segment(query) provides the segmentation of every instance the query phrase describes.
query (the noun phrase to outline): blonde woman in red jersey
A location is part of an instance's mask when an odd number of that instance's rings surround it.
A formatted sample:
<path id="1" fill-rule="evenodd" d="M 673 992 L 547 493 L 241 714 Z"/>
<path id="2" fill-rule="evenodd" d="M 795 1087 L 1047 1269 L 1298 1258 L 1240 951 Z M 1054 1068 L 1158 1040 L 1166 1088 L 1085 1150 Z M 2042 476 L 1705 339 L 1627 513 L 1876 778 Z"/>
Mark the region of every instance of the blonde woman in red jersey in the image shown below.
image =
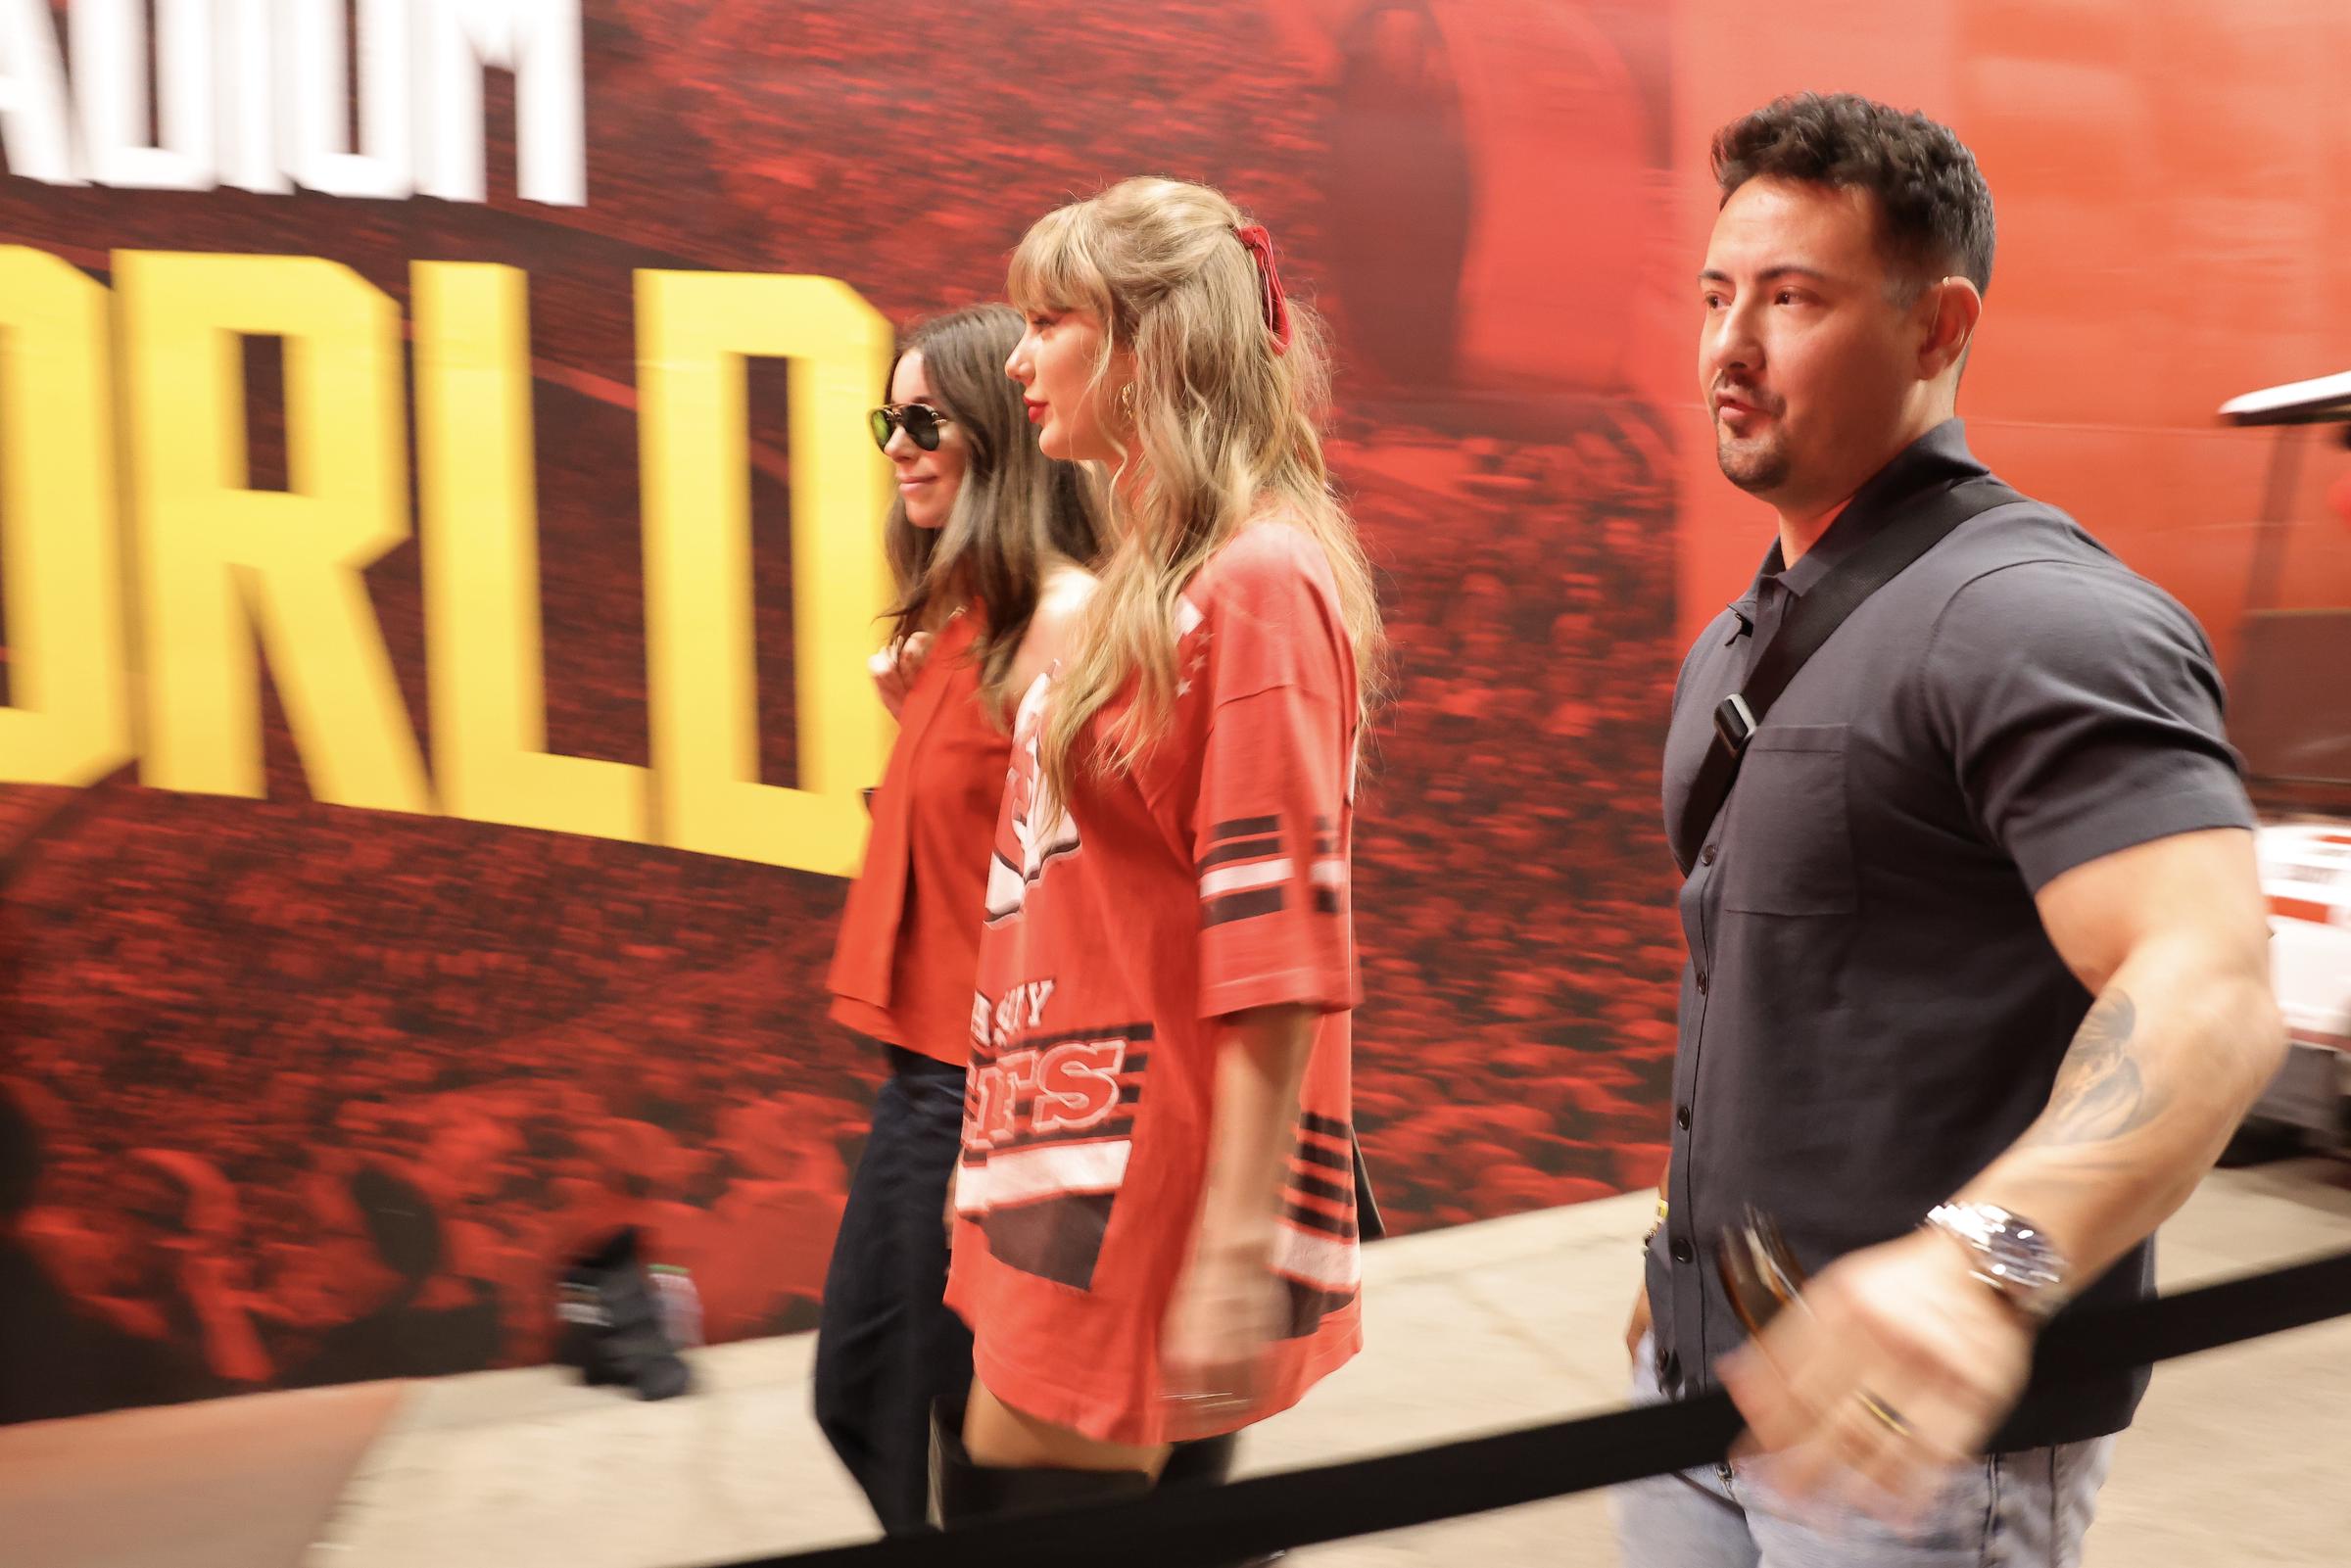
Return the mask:
<path id="1" fill-rule="evenodd" d="M 960 1432 L 941 1426 L 934 1501 L 947 1526 L 998 1511 L 1149 1488 L 1176 1441 L 1237 1430 L 1290 1404 L 1359 1348 L 1358 1261 L 1348 1080 L 1349 1012 L 1359 996 L 1348 887 L 1355 754 L 1380 641 L 1368 568 L 1326 476 L 1316 423 L 1327 376 L 1318 324 L 1282 294 L 1269 235 L 1214 190 L 1156 178 L 1128 181 L 1041 219 L 1016 252 L 1010 289 L 1029 325 L 1009 363 L 1048 455 L 1089 463 L 1105 474 L 1115 543 L 1061 660 L 1023 695 L 986 902 L 948 1300 L 976 1330 L 975 1384 Z"/>
<path id="2" fill-rule="evenodd" d="M 833 1018 L 883 1044 L 890 1068 L 851 1187 L 827 1279 L 816 1356 L 815 1401 L 819 1423 L 892 1535 L 926 1528 L 931 1405 L 961 1402 L 971 1376 L 971 1336 L 941 1300 L 947 1263 L 941 1214 L 962 1126 L 970 1007 L 990 841 L 1007 777 L 1011 700 L 1043 667 L 1088 590 L 1102 536 L 1087 475 L 1044 456 L 1001 365 L 1024 330 L 1018 311 L 997 304 L 958 311 L 912 329 L 891 371 L 888 404 L 873 411 L 873 435 L 892 463 L 899 497 L 886 525 L 886 547 L 898 590 L 892 639 L 875 665 L 880 693 L 901 725 L 883 784 L 872 798 L 873 831 L 862 874 L 849 893 L 830 980 Z"/>

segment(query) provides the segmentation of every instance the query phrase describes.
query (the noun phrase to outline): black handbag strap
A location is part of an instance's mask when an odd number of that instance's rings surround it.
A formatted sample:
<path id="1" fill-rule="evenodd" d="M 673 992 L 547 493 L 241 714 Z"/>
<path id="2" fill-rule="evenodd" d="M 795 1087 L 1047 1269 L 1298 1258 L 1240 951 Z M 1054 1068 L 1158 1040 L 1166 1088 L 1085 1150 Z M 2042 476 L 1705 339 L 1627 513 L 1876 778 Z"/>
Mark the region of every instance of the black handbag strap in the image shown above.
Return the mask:
<path id="1" fill-rule="evenodd" d="M 1359 1240 L 1365 1242 L 1380 1240 L 1386 1235 L 1386 1228 L 1371 1188 L 1367 1167 L 1361 1147 L 1360 1138 L 1350 1129 L 1351 1156 L 1355 1190 Z"/>
<path id="2" fill-rule="evenodd" d="M 1986 510 L 2025 499 L 1994 477 L 1979 474 L 1920 498 L 1797 601 L 1758 657 L 1743 689 L 1722 700 L 1713 714 L 1714 733 L 1674 831 L 1673 849 L 1682 872 L 1688 876 L 1739 773 L 1745 750 L 1776 700 L 1806 662 L 1860 604 L 1962 524 Z"/>

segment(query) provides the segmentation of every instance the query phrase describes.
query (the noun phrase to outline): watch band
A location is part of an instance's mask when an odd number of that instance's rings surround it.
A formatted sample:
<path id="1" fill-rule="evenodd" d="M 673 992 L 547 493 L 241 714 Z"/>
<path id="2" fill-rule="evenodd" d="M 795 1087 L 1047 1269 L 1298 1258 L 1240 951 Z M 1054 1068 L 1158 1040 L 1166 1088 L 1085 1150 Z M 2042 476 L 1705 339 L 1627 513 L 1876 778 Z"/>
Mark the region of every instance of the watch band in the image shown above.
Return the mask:
<path id="1" fill-rule="evenodd" d="M 1973 1262 L 1972 1273 L 2034 1322 L 2044 1322 L 2064 1305 L 2071 1268 L 2063 1255 L 2033 1223 L 1997 1206 L 1978 1203 L 1944 1203 L 1929 1212 L 1925 1224 L 1951 1237 L 1967 1249 Z"/>

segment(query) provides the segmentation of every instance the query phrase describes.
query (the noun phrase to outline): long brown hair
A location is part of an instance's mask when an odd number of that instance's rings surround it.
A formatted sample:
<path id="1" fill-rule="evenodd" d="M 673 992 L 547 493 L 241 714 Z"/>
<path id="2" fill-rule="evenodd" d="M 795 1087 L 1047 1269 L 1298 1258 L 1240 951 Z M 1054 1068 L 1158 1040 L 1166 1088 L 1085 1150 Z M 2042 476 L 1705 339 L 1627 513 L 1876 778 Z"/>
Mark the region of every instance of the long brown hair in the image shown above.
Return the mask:
<path id="1" fill-rule="evenodd" d="M 1009 293 L 1024 311 L 1092 310 L 1104 328 L 1097 387 L 1120 348 L 1131 351 L 1135 368 L 1123 441 L 1122 483 L 1106 483 L 1117 540 L 1057 686 L 1057 700 L 1040 741 L 1040 760 L 1058 794 L 1068 799 L 1073 745 L 1090 720 L 1132 682 L 1137 699 L 1103 737 L 1102 763 L 1128 770 L 1171 723 L 1176 687 L 1176 615 L 1182 590 L 1201 566 L 1258 515 L 1280 514 L 1319 543 L 1339 590 L 1339 610 L 1356 658 L 1364 718 L 1379 690 L 1384 646 L 1371 572 L 1324 463 L 1318 421 L 1328 401 L 1328 358 L 1319 318 L 1300 302 L 1288 302 L 1290 342 L 1280 349 L 1267 321 L 1264 278 L 1237 231 L 1249 221 L 1228 199 L 1207 187 L 1163 178 L 1134 178 L 1042 217 L 1026 235 L 1012 261 Z"/>
<path id="2" fill-rule="evenodd" d="M 1041 454 L 1019 389 L 1004 367 L 1024 329 L 1021 313 L 999 303 L 959 309 L 920 323 L 905 333 L 890 374 L 907 354 L 920 352 L 932 401 L 963 440 L 967 463 L 947 519 L 938 529 L 918 528 L 907 519 L 902 499 L 893 504 L 885 526 L 885 548 L 898 596 L 889 610 L 893 638 L 939 627 L 953 611 L 977 600 L 984 616 L 974 650 L 991 705 L 1000 710 L 1007 702 L 1006 681 L 1036 605 L 1044 572 L 1057 556 L 1089 569 L 1103 553 L 1105 533 L 1091 478 L 1076 465 L 1054 461 Z"/>

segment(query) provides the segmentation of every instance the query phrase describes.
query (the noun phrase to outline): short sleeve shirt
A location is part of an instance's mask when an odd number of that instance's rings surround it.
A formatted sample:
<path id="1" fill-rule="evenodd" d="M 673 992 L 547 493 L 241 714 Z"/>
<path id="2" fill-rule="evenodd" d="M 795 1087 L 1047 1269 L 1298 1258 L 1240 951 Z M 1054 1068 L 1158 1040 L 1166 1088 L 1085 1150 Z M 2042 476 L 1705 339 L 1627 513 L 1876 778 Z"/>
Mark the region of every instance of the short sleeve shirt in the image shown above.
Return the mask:
<path id="1" fill-rule="evenodd" d="M 1717 1239 L 1751 1206 L 1776 1218 L 1805 1270 L 1906 1232 L 2015 1141 L 2045 1107 L 2060 1064 L 2091 1001 L 2042 930 L 2034 896 L 2066 870 L 2167 834 L 2253 825 L 2236 756 L 2224 738 L 2222 689 L 2207 641 L 2188 612 L 2052 507 L 2021 499 L 1968 520 L 1852 612 L 1772 705 L 1678 898 L 1688 956 L 1681 981 L 1667 1223 L 1651 1247 L 1648 1275 L 1666 1382 L 1699 1389 L 1743 1335 L 1715 1272 Z M 1713 709 L 1739 687 L 1793 604 L 1880 529 L 1932 490 L 1984 473 L 1955 419 L 1929 433 L 1861 490 L 1811 551 L 1784 570 L 1776 544 L 1750 592 L 1701 634 L 1678 683 L 1664 759 L 1666 821 L 1677 821 L 1712 734 Z M 2145 1382 L 2142 1371 L 2022 1407 L 1999 1441 L 2012 1448 L 2079 1440 L 2126 1426 Z M 2081 1305 L 2131 1299 L 2151 1288 L 2152 1248 L 2140 1247 L 2085 1292 Z"/>
<path id="2" fill-rule="evenodd" d="M 1252 525 L 1201 568 L 1178 603 L 1177 690 L 1170 727 L 1129 772 L 1100 772 L 1085 759 L 1125 703 L 1112 704 L 1081 736 L 1072 799 L 1056 803 L 1037 764 L 1037 740 L 1054 696 L 1049 675 L 1023 700 L 990 878 L 972 1022 L 972 1062 L 948 1301 L 974 1327 L 980 1380 L 1014 1407 L 1108 1441 L 1149 1444 L 1218 1429 L 1172 1425 L 1159 1368 L 1159 1333 L 1201 1203 L 1215 1058 L 1229 1014 L 1293 1003 L 1319 1014 L 1284 1183 L 1276 1266 L 1291 1307 L 1265 1402 L 1222 1421 L 1236 1427 L 1288 1405 L 1358 1348 L 1358 1260 L 1348 1087 L 1349 1014 L 1359 995 L 1349 879 L 1358 681 L 1328 564 L 1313 537 L 1285 522 Z"/>

